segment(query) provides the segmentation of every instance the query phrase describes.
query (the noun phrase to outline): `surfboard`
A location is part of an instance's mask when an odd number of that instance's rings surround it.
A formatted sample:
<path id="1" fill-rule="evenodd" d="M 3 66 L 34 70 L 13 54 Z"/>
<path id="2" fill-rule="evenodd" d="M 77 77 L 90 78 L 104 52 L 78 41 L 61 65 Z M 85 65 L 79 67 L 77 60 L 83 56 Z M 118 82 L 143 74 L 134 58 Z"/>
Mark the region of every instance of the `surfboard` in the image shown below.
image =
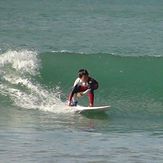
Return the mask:
<path id="1" fill-rule="evenodd" d="M 82 106 L 78 105 L 79 106 L 75 106 L 71 107 L 75 112 L 80 113 L 84 113 L 99 112 L 105 112 L 107 111 L 112 107 L 108 105 L 104 106 L 89 107 Z"/>

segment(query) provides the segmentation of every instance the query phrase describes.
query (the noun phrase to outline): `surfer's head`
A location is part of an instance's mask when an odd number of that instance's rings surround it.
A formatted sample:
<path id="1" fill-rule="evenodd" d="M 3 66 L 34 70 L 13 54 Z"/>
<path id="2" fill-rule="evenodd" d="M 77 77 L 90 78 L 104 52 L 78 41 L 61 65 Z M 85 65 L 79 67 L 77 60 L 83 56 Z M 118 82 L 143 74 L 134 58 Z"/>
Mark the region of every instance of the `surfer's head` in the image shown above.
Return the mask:
<path id="1" fill-rule="evenodd" d="M 88 81 L 89 74 L 87 70 L 85 69 L 81 69 L 78 71 L 78 75 L 81 80 L 85 82 Z"/>

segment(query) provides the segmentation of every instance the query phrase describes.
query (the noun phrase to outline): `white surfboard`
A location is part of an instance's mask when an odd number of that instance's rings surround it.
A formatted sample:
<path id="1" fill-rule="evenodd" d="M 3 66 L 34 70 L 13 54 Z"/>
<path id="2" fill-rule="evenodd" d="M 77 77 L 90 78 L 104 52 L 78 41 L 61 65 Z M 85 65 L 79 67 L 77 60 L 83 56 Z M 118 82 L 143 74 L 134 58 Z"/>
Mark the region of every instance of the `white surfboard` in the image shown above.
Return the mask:
<path id="1" fill-rule="evenodd" d="M 72 109 L 76 112 L 81 113 L 87 113 L 85 112 L 89 113 L 90 111 L 90 113 L 93 112 L 104 112 L 110 109 L 112 107 L 108 105 L 104 106 L 92 107 L 86 107 L 78 105 L 78 106 L 69 107 Z"/>

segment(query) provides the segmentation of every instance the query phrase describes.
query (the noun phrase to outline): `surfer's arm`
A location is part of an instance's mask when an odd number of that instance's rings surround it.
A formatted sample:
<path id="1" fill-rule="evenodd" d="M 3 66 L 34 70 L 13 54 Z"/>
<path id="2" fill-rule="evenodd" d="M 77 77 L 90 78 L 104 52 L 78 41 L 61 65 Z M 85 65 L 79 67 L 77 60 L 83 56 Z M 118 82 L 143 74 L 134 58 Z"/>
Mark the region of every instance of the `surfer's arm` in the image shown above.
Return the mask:
<path id="1" fill-rule="evenodd" d="M 74 96 L 77 85 L 73 87 L 71 92 L 70 93 L 68 101 L 71 102 L 72 100 L 73 95 Z"/>
<path id="2" fill-rule="evenodd" d="M 69 95 L 68 101 L 68 105 L 70 105 L 73 97 L 76 92 L 77 94 L 77 89 L 80 82 L 80 78 L 77 78 L 74 83 L 73 87 Z"/>

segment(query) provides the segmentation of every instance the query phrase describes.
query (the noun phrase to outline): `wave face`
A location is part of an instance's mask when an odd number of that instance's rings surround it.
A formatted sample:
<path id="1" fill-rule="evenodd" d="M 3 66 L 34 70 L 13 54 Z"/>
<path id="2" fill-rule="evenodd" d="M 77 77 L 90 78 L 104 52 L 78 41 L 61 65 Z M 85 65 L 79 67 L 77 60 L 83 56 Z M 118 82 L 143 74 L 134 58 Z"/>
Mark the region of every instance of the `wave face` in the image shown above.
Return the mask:
<path id="1" fill-rule="evenodd" d="M 15 51 L 10 50 L 0 55 L 0 91 L 1 105 L 14 105 L 18 107 L 30 109 L 37 109 L 56 112 L 58 111 L 62 111 L 67 94 L 70 89 L 72 84 L 76 77 L 76 73 L 80 68 L 84 68 L 88 69 L 91 75 L 99 81 L 101 87 L 96 92 L 96 105 L 112 104 L 113 114 L 124 116 L 128 115 L 133 116 L 155 115 L 159 117 L 163 115 L 163 109 L 162 111 L 163 103 L 162 104 L 163 96 L 163 77 L 160 75 L 163 67 L 163 57 L 126 57 L 114 56 L 107 54 L 89 54 L 73 53 L 64 51 L 58 52 L 49 52 L 38 54 L 37 52 L 25 50 Z M 80 103 L 87 104 L 87 99 L 82 99 Z"/>

